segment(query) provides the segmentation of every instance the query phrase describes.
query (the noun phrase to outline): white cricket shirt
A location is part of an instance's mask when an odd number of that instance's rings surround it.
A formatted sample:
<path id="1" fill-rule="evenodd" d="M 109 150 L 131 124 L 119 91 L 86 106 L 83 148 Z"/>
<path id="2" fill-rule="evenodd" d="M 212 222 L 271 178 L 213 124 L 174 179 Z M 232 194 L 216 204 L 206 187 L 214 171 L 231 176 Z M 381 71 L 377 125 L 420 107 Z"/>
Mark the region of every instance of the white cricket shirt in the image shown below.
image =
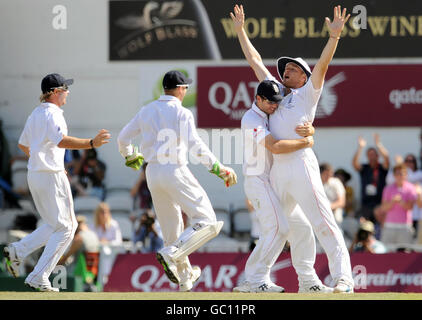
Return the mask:
<path id="1" fill-rule="evenodd" d="M 259 109 L 257 105 L 253 103 L 252 107 L 246 112 L 242 118 L 241 123 L 242 134 L 244 146 L 243 159 L 243 174 L 246 176 L 252 176 L 269 175 L 270 170 L 272 163 L 272 153 L 260 143 L 268 135 L 272 133 L 268 130 L 269 124 L 268 116 L 266 113 Z"/>
<path id="2" fill-rule="evenodd" d="M 140 151 L 143 155 L 146 162 L 165 164 L 173 164 L 186 165 L 188 162 L 188 151 L 197 158 L 210 170 L 217 159 L 198 135 L 192 112 L 183 106 L 178 98 L 168 95 L 162 95 L 156 100 L 141 108 L 135 116 L 120 132 L 118 138 L 119 152 L 125 157 L 133 152 L 131 144 L 133 138 L 140 134 Z"/>
<path id="3" fill-rule="evenodd" d="M 49 103 L 43 103 L 35 108 L 27 120 L 24 128 L 19 140 L 19 144 L 29 147 L 30 151 L 30 157 L 28 163 L 28 171 L 49 171 L 56 172 L 64 170 L 64 159 L 65 149 L 57 146 L 59 143 L 68 132 L 67 125 L 63 115 L 63 110 L 55 104 Z"/>
<path id="4" fill-rule="evenodd" d="M 305 123 L 314 121 L 317 105 L 322 91 L 322 87 L 316 91 L 313 86 L 312 81 L 309 79 L 305 85 L 297 89 L 292 89 L 290 93 L 284 97 L 276 111 L 269 117 L 269 129 L 274 138 L 278 140 L 282 139 L 286 140 L 298 139 L 303 138 L 294 131 L 296 127 Z M 290 153 L 274 155 L 274 159 L 294 156 L 299 153 L 303 153 L 307 148 Z M 281 90 L 284 86 L 273 77 L 268 77 L 268 80 L 276 81 L 279 85 Z"/>

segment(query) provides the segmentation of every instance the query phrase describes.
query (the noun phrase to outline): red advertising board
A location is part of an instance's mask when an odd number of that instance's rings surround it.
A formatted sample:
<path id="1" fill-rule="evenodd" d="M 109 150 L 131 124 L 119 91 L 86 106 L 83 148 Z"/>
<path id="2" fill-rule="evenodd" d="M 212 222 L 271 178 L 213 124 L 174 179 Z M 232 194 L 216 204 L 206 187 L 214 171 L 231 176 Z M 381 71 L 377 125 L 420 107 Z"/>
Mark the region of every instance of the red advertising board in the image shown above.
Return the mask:
<path id="1" fill-rule="evenodd" d="M 347 126 L 422 126 L 422 82 L 420 76 L 422 72 L 422 65 L 408 65 L 333 65 L 329 67 L 321 97 L 319 103 L 314 124 L 320 127 Z M 251 68 L 247 66 L 209 66 L 197 68 L 198 89 L 197 96 L 198 118 L 198 127 L 207 128 L 240 127 L 240 120 L 246 110 L 251 107 L 258 82 Z M 275 66 L 269 66 L 269 71 L 279 80 Z"/>
<path id="2" fill-rule="evenodd" d="M 351 257 L 356 292 L 422 292 L 422 253 L 395 253 L 383 254 L 353 253 Z M 117 257 L 108 281 L 104 287 L 104 291 L 178 291 L 176 284 L 170 283 L 156 259 L 154 254 L 122 254 Z M 249 255 L 245 253 L 195 253 L 190 256 L 192 265 L 198 265 L 203 270 L 200 279 L 195 283 L 193 291 L 199 292 L 210 291 L 231 291 L 234 286 L 243 281 L 245 264 Z M 292 265 L 289 253 L 283 253 L 278 259 L 272 269 L 271 277 L 274 282 L 284 287 L 287 292 L 298 292 L 297 276 Z M 318 254 L 316 259 L 315 268 L 318 275 L 325 284 L 332 285 L 327 260 L 325 254 Z"/>

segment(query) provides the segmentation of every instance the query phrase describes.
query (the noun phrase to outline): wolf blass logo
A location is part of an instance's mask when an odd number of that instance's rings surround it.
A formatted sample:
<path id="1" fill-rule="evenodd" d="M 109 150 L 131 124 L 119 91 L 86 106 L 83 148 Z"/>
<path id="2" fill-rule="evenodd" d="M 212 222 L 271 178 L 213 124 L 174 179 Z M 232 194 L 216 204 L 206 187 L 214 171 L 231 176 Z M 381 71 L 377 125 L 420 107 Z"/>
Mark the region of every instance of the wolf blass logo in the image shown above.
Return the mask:
<path id="1" fill-rule="evenodd" d="M 150 46 L 156 42 L 161 42 L 170 39 L 184 38 L 187 39 L 195 39 L 199 36 L 197 21 L 182 19 L 175 19 L 181 12 L 184 6 L 183 2 L 179 1 L 174 1 L 159 3 L 149 0 L 139 14 L 132 14 L 121 17 L 114 22 L 115 25 L 121 28 L 134 31 L 118 43 L 117 55 L 121 58 L 125 58 L 129 55 L 139 50 Z"/>

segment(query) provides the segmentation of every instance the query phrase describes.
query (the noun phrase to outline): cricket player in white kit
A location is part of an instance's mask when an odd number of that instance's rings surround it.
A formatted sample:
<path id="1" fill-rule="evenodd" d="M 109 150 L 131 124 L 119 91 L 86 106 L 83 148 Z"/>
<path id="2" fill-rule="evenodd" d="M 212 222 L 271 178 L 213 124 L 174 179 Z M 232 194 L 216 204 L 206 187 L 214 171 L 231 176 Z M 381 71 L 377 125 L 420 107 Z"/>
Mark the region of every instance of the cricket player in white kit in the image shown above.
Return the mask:
<path id="1" fill-rule="evenodd" d="M 64 159 L 65 149 L 87 149 L 97 147 L 109 142 L 110 136 L 107 130 L 102 129 L 94 139 L 84 139 L 68 136 L 68 128 L 61 108 L 65 103 L 69 91 L 67 87 L 73 83 L 73 79 L 66 79 L 58 74 L 48 74 L 41 82 L 42 94 L 40 98 L 42 103 L 35 109 L 28 118 L 19 140 L 19 148 L 29 157 L 28 166 L 28 185 L 37 210 L 45 223 L 19 241 L 11 244 L 4 248 L 7 270 L 15 277 L 19 277 L 19 269 L 24 258 L 34 251 L 44 246 L 44 250 L 38 262 L 33 270 L 25 279 L 25 284 L 35 290 L 40 291 L 60 291 L 52 286 L 48 278 L 73 238 L 77 225 L 73 205 L 73 200 L 69 182 L 64 166 Z"/>
<path id="2" fill-rule="evenodd" d="M 318 162 L 311 148 L 305 148 L 292 153 L 274 155 L 274 161 L 270 174 L 271 184 L 284 210 L 288 216 L 298 204 L 305 213 L 328 257 L 330 273 L 335 283 L 334 292 L 352 293 L 354 285 L 352 274 L 349 254 L 340 230 L 336 223 L 321 181 Z M 333 23 L 326 17 L 326 24 L 330 37 L 312 74 L 309 67 L 303 59 L 297 58 L 281 57 L 277 62 L 278 72 L 283 84 L 277 82 L 285 96 L 276 112 L 269 118 L 269 130 L 276 140 L 296 139 L 301 137 L 295 132 L 295 127 L 306 122 L 313 122 L 317 105 L 321 93 L 326 72 L 334 54 L 341 33 L 350 15 L 346 16 L 346 9 L 341 12 L 340 6 L 335 6 L 334 11 L 334 18 Z M 243 6 L 235 6 L 235 16 L 231 13 L 243 52 L 259 80 L 276 80 L 264 65 L 260 55 L 252 45 L 243 29 L 244 19 Z"/>
<path id="3" fill-rule="evenodd" d="M 258 86 L 254 104 L 243 116 L 241 124 L 244 141 L 244 156 L 243 173 L 245 177 L 244 189 L 247 197 L 252 203 L 257 213 L 261 232 L 256 246 L 247 260 L 245 271 L 245 282 L 232 290 L 236 292 L 284 292 L 283 288 L 272 283 L 270 279 L 271 268 L 282 250 L 287 238 L 290 242 L 293 265 L 298 275 L 299 285 L 299 292 L 320 293 L 331 293 L 334 289 L 324 286 L 316 274 L 314 267 L 315 257 L 315 239 L 312 231 L 312 227 L 298 206 L 287 217 L 283 210 L 278 199 L 271 186 L 269 177 L 273 158 L 272 154 L 290 153 L 305 148 L 312 147 L 314 128 L 310 125 L 296 127 L 298 134 L 306 138 L 290 140 L 276 140 L 270 133 L 268 116 L 275 112 L 282 97 L 280 90 L 276 82 L 264 79 Z"/>
<path id="4" fill-rule="evenodd" d="M 179 284 L 179 291 L 190 291 L 200 275 L 199 267 L 192 268 L 188 259 L 188 255 L 213 238 L 220 232 L 223 222 L 217 221 L 214 210 L 206 193 L 187 167 L 187 162 L 188 151 L 198 156 L 202 163 L 213 173 L 224 180 L 227 187 L 237 183 L 237 178 L 233 169 L 223 166 L 219 162 L 200 138 L 197 132 L 192 112 L 181 105 L 188 87 L 192 80 L 187 78 L 180 71 L 168 71 L 163 78 L 164 94 L 157 100 L 141 108 L 134 118 L 122 129 L 118 137 L 119 151 L 126 160 L 126 165 L 138 170 L 144 158 L 147 163 L 146 176 L 156 214 L 162 229 L 165 247 L 157 253 L 157 258 L 162 265 L 170 281 Z M 132 144 L 132 139 L 141 134 L 140 145 L 142 156 Z M 181 209 L 185 212 L 189 219 L 191 226 L 184 230 Z"/>

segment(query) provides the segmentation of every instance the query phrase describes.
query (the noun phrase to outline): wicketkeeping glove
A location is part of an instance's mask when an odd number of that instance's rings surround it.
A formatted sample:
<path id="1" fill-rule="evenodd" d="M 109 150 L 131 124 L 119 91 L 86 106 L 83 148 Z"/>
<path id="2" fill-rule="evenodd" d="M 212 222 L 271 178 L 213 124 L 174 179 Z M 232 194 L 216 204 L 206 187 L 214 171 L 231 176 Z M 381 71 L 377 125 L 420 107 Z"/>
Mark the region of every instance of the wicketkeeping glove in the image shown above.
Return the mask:
<path id="1" fill-rule="evenodd" d="M 229 167 L 224 166 L 217 161 L 213 164 L 213 168 L 209 171 L 212 173 L 216 175 L 220 178 L 223 179 L 227 187 L 231 186 L 237 183 L 237 176 L 233 169 Z"/>
<path id="2" fill-rule="evenodd" d="M 126 160 L 125 165 L 135 170 L 139 170 L 143 164 L 144 158 L 141 153 L 138 152 L 138 147 L 134 147 L 132 155 L 126 156 L 125 158 Z"/>

